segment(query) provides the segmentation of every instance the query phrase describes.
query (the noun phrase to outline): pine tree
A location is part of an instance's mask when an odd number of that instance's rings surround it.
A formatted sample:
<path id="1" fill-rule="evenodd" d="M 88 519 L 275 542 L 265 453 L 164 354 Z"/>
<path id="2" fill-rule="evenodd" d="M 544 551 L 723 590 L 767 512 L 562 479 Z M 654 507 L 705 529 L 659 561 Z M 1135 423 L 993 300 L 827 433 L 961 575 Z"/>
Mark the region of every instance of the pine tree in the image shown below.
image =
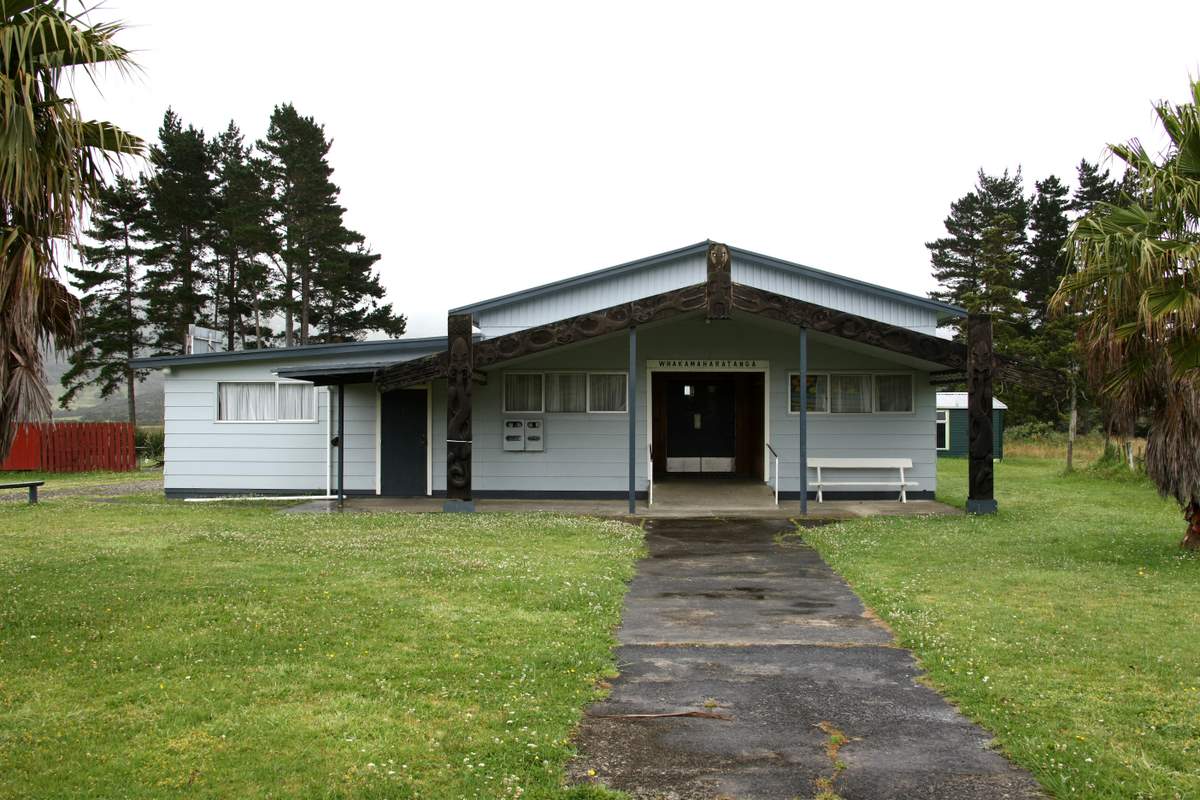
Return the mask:
<path id="1" fill-rule="evenodd" d="M 968 311 L 992 314 L 995 323 L 997 340 L 1001 342 L 1012 337 L 1024 317 L 1024 307 L 1017 293 L 1017 284 L 1025 248 L 1029 206 L 1023 192 L 1021 173 L 1019 168 L 1012 176 L 1006 169 L 1002 175 L 991 176 L 980 170 L 976 189 L 952 203 L 950 216 L 944 221 L 948 236 L 929 243 L 932 271 L 942 288 L 931 293 L 934 298 L 965 307 Z"/>
<path id="2" fill-rule="evenodd" d="M 258 146 L 267 155 L 274 196 L 282 265 L 281 305 L 285 318 L 285 340 L 288 345 L 359 338 L 369 330 L 379 330 L 396 336 L 404 332 L 405 317 L 395 315 L 390 304 L 379 303 L 384 294 L 373 268 L 380 257 L 366 249 L 363 236 L 344 227 L 344 209 L 338 202 L 339 189 L 333 182 L 328 156 L 331 145 L 322 126 L 311 117 L 301 116 L 290 103 L 275 107 L 266 138 Z"/>
<path id="3" fill-rule="evenodd" d="M 1052 175 L 1044 180 L 1035 182 L 1035 192 L 1030 211 L 1030 229 L 1032 233 L 1026 252 L 1026 258 L 1020 278 L 1020 286 L 1030 313 L 1030 328 L 1040 327 L 1046 320 L 1049 299 L 1056 289 L 1067 267 L 1067 260 L 1063 249 L 1069 230 L 1068 209 L 1070 205 L 1068 200 L 1069 190 L 1056 176 Z"/>
<path id="4" fill-rule="evenodd" d="M 1085 215 L 1099 202 L 1113 203 L 1118 200 L 1120 192 L 1118 185 L 1110 176 L 1109 171 L 1082 159 L 1077 168 L 1077 185 L 1069 206 L 1077 218 Z"/>
<path id="5" fill-rule="evenodd" d="M 237 126 L 231 121 L 225 131 L 215 140 L 213 148 L 216 170 L 215 209 L 212 242 L 223 287 L 222 296 L 216 301 L 223 311 L 228 350 L 236 349 L 238 336 L 246 346 L 246 317 L 253 314 L 254 347 L 260 347 L 263 333 L 262 316 L 271 308 L 271 290 L 268 267 L 262 259 L 278 248 L 270 218 L 273 199 L 265 183 L 264 164 L 253 158 Z"/>
<path id="6" fill-rule="evenodd" d="M 204 322 L 203 314 L 214 309 L 216 282 L 211 255 L 212 222 L 214 214 L 214 172 L 213 154 L 203 132 L 191 126 L 184 128 L 179 116 L 168 108 L 159 132 L 159 143 L 150 148 L 150 160 L 154 170 L 146 185 L 149 212 L 146 226 L 147 240 L 151 245 L 146 254 L 147 272 L 144 291 L 147 319 L 153 330 L 153 345 L 158 352 L 183 352 L 189 324 Z"/>
<path id="7" fill-rule="evenodd" d="M 92 244 L 80 246 L 83 264 L 73 269 L 72 283 L 82 294 L 82 345 L 71 353 L 69 369 L 61 379 L 66 389 L 59 404 L 66 409 L 82 389 L 96 385 L 102 397 L 108 397 L 124 388 L 127 396 L 129 422 L 136 424 L 136 383 L 145 378 L 147 371 L 133 369 L 129 362 L 149 344 L 145 335 L 145 319 L 139 303 L 141 262 L 143 248 L 140 242 L 145 221 L 146 201 L 140 186 L 120 175 L 113 186 L 102 187 L 92 211 L 91 223 L 86 235 Z"/>

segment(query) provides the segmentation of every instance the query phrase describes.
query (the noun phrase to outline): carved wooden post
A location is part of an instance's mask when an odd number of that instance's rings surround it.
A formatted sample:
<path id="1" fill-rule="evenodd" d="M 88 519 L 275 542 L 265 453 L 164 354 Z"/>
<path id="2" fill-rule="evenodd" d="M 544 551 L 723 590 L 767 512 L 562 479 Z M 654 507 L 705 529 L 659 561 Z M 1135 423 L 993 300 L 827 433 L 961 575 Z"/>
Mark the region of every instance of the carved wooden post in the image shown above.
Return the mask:
<path id="1" fill-rule="evenodd" d="M 472 381 L 474 366 L 472 317 L 468 314 L 455 314 L 448 317 L 447 398 L 447 499 L 444 505 L 444 511 L 473 511 L 472 486 Z"/>
<path id="2" fill-rule="evenodd" d="M 718 243 L 710 243 L 707 256 L 707 277 L 705 286 L 706 300 L 706 320 L 729 319 L 733 303 L 731 269 L 731 256 L 726 245 Z"/>
<path id="3" fill-rule="evenodd" d="M 991 317 L 980 314 L 970 314 L 967 321 L 968 368 L 967 372 L 968 394 L 968 423 L 969 489 L 966 511 L 973 514 L 991 514 L 996 512 L 997 506 L 994 496 L 993 435 L 993 381 L 994 357 Z"/>

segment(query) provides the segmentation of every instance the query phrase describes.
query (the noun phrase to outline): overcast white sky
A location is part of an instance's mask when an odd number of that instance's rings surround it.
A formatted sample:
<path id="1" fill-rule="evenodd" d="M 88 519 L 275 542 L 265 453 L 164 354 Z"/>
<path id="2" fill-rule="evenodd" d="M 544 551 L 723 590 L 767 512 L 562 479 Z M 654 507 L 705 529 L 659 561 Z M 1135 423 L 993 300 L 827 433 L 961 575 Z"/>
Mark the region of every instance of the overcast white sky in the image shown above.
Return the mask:
<path id="1" fill-rule="evenodd" d="M 1023 167 L 1027 185 L 1051 172 L 1072 180 L 1080 157 L 1099 158 L 1106 143 L 1139 136 L 1154 142 L 1153 99 L 1185 100 L 1189 76 L 1200 74 L 1200 3 L 1037 3 L 857 4 L 647 2 L 323 3 L 218 0 L 204 4 L 142 0 L 108 0 L 95 18 L 124 20 L 132 26 L 121 41 L 137 52 L 145 75 L 127 84 L 109 74 L 102 99 L 81 91 L 85 112 L 152 139 L 168 104 L 187 121 L 215 134 L 234 118 L 250 140 L 263 135 L 273 105 L 288 100 L 323 123 L 334 142 L 331 157 L 350 225 L 364 233 L 377 253 L 390 300 L 409 317 L 409 335 L 444 334 L 447 308 L 690 244 L 708 238 L 915 293 L 933 289 L 924 243 L 940 235 L 950 202 L 972 188 L 976 170 Z"/>

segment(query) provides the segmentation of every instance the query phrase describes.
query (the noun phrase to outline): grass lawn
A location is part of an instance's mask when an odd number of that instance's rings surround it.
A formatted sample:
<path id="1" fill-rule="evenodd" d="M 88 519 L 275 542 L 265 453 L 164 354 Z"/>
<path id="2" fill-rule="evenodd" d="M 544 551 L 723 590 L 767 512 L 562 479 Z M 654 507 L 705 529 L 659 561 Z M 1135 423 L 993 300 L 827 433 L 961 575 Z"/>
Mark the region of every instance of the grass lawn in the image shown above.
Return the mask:
<path id="1" fill-rule="evenodd" d="M 0 504 L 0 797 L 336 797 L 443 798 L 562 797 L 563 766 L 572 751 L 568 739 L 600 676 L 612 674 L 612 634 L 633 563 L 641 551 L 641 531 L 623 524 L 545 515 L 514 516 L 280 515 L 270 503 L 184 505 L 146 494 L 106 502 L 75 497 L 48 500 L 39 506 Z"/>
<path id="2" fill-rule="evenodd" d="M 1057 797 L 1118 798 L 1200 798 L 1200 557 L 1184 554 L 1176 547 L 1185 529 L 1176 504 L 1160 500 L 1145 480 L 1083 472 L 1064 477 L 1060 461 L 1010 459 L 997 466 L 996 483 L 1000 512 L 996 517 L 863 520 L 807 531 L 803 534 L 895 630 L 902 644 L 917 652 L 934 685 L 995 734 L 1004 750 Z M 945 458 L 939 462 L 939 495 L 950 503 L 965 503 L 967 461 Z"/>

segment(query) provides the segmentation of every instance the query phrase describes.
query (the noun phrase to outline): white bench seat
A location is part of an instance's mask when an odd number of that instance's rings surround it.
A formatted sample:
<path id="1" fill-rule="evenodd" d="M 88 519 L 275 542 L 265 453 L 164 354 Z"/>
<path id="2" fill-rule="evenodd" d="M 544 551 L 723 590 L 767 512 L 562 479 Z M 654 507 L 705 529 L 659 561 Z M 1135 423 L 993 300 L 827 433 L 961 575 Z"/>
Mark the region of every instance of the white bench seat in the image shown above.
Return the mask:
<path id="1" fill-rule="evenodd" d="M 871 486 L 891 487 L 899 490 L 899 498 L 902 503 L 907 503 L 907 488 L 919 486 L 918 482 L 906 481 L 905 471 L 912 468 L 912 459 L 886 458 L 808 458 L 808 467 L 816 469 L 816 481 L 812 484 L 817 490 L 817 502 L 823 502 L 823 491 L 826 487 Z M 859 469 L 896 470 L 899 476 L 895 479 L 887 480 L 831 481 L 825 480 L 822 471 L 830 469 Z"/>

